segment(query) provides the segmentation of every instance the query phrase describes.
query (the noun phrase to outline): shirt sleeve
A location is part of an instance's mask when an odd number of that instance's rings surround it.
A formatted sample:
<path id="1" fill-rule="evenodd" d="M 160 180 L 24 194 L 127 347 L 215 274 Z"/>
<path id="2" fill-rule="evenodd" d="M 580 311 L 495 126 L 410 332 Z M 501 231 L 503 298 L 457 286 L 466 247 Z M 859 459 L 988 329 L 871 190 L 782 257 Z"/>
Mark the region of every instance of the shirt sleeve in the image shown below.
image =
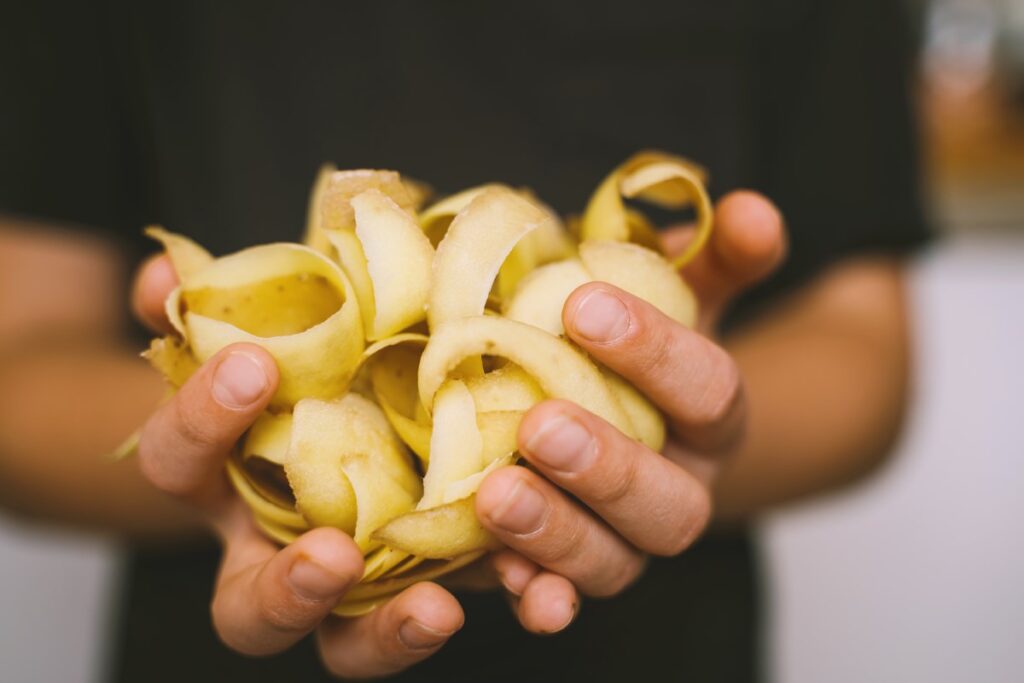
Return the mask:
<path id="1" fill-rule="evenodd" d="M 905 5 L 887 0 L 861 0 L 857 2 L 800 3 L 773 1 L 764 43 L 759 46 L 756 121 L 761 148 L 757 150 L 759 187 L 782 209 L 790 235 L 790 260 L 754 300 L 792 288 L 839 259 L 868 252 L 903 253 L 927 241 L 929 230 L 922 208 L 917 135 L 911 101 L 915 45 Z"/>
<path id="2" fill-rule="evenodd" d="M 143 219 L 144 176 L 141 172 L 133 125 L 126 107 L 129 97 L 105 3 L 42 2 L 16 3 L 5 15 L 5 39 L 0 42 L 0 88 L 5 100 L 0 115 L 0 212 L 40 219 L 105 234 L 125 249 L 126 257 L 135 256 L 142 247 L 140 232 Z"/>

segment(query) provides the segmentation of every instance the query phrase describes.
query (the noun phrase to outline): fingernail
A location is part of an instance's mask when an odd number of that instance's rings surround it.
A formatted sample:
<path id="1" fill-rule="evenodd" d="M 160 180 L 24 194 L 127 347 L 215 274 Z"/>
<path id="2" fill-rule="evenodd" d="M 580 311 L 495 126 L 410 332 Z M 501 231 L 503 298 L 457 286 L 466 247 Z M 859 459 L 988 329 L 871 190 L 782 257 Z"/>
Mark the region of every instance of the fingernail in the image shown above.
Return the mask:
<path id="1" fill-rule="evenodd" d="M 502 502 L 491 515 L 492 521 L 499 526 L 511 533 L 522 535 L 531 533 L 541 527 L 547 512 L 546 500 L 536 489 L 522 481 L 517 481 L 510 492 Z"/>
<path id="2" fill-rule="evenodd" d="M 627 309 L 619 298 L 601 289 L 597 289 L 587 294 L 577 307 L 573 319 L 573 326 L 578 333 L 591 341 L 604 342 L 612 341 L 625 334 L 629 326 L 629 315 Z"/>
<path id="3" fill-rule="evenodd" d="M 562 414 L 545 421 L 534 434 L 530 436 L 525 445 L 526 451 L 546 465 L 563 472 L 581 472 L 589 466 L 596 453 L 596 443 L 591 433 L 575 420 Z"/>
<path id="4" fill-rule="evenodd" d="M 562 625 L 550 631 L 551 634 L 557 633 L 562 631 L 568 627 L 576 617 L 577 611 L 577 603 L 566 601 L 559 601 L 557 605 L 557 610 L 565 615 Z"/>
<path id="5" fill-rule="evenodd" d="M 262 396 L 268 387 L 268 380 L 261 364 L 249 354 L 239 351 L 231 353 L 221 361 L 215 372 L 212 390 L 214 398 L 221 404 L 230 408 L 244 408 L 252 404 Z"/>
<path id="6" fill-rule="evenodd" d="M 288 581 L 297 594 L 308 599 L 320 601 L 339 596 L 347 587 L 349 580 L 306 556 L 300 556 L 292 565 L 288 574 Z"/>
<path id="7" fill-rule="evenodd" d="M 441 631 L 425 625 L 410 617 L 405 620 L 399 628 L 398 633 L 399 640 L 407 648 L 413 650 L 420 650 L 433 648 L 445 642 L 454 633 Z"/>

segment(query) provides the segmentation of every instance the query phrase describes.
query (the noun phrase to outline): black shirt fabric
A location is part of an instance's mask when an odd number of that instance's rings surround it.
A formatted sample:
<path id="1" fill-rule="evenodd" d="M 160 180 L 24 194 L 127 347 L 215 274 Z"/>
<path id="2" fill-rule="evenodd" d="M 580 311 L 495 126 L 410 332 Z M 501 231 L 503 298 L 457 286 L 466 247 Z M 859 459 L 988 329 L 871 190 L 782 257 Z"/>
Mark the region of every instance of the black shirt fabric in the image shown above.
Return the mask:
<path id="1" fill-rule="evenodd" d="M 780 273 L 741 302 L 740 311 L 751 311 L 838 259 L 869 251 L 902 251 L 924 240 L 908 86 L 912 47 L 901 5 L 891 0 L 736 0 L 606 3 L 584 1 L 434 2 L 213 3 L 196 0 L 177 3 L 33 2 L 9 9 L 0 29 L 0 210 L 83 225 L 111 233 L 132 260 L 151 248 L 138 237 L 142 224 L 161 223 L 223 253 L 256 243 L 299 237 L 309 185 L 320 162 L 331 159 L 341 167 L 393 168 L 430 182 L 441 194 L 492 180 L 531 187 L 561 212 L 579 212 L 603 174 L 639 148 L 661 148 L 691 157 L 709 167 L 715 196 L 742 186 L 761 190 L 781 206 L 791 234 L 791 257 Z M 643 579 L 617 599 L 585 602 L 578 623 L 562 634 L 542 638 L 524 633 L 498 595 L 465 595 L 466 626 L 438 655 L 399 677 L 402 681 L 625 680 L 659 677 L 700 681 L 756 681 L 759 602 L 753 552 L 745 535 L 710 536 L 678 558 L 653 561 Z M 216 642 L 207 612 L 217 553 L 204 549 L 139 551 L 133 554 L 126 581 L 112 678 L 119 681 L 326 681 L 309 641 L 283 656 L 247 660 Z"/>

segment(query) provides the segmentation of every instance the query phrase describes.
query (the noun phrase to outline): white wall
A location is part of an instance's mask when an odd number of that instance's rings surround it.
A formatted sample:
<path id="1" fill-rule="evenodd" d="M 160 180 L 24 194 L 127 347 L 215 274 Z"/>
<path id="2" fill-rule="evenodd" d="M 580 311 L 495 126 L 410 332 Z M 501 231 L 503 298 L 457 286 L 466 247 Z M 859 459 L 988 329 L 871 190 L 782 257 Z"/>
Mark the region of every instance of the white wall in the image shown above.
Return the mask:
<path id="1" fill-rule="evenodd" d="M 101 540 L 40 530 L 0 519 L 0 679 L 6 683 L 93 683 L 103 680 L 108 624 L 113 616 L 113 592 L 118 570 L 118 555 L 113 546 Z"/>
<path id="2" fill-rule="evenodd" d="M 915 271 L 913 287 L 919 360 L 913 409 L 902 443 L 889 465 L 876 477 L 850 492 L 779 514 L 764 523 L 762 536 L 774 609 L 767 635 L 775 680 L 784 683 L 1010 682 L 1024 678 L 1024 402 L 1024 238 L 960 239 L 925 257 Z"/>

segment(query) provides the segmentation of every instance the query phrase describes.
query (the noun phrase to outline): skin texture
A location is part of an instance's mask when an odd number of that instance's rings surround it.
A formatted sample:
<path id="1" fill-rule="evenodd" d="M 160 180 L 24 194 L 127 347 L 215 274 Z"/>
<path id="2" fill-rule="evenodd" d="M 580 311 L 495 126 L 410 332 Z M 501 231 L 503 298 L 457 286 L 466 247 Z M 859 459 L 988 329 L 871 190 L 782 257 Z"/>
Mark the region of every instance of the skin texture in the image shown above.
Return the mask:
<path id="1" fill-rule="evenodd" d="M 742 518 L 769 506 L 845 484 L 877 464 L 897 432 L 906 391 L 907 345 L 899 263 L 864 257 L 837 266 L 738 335 L 723 341 L 712 332 L 725 306 L 739 291 L 765 277 L 785 256 L 784 228 L 777 210 L 765 199 L 751 192 L 735 192 L 718 203 L 713 241 L 684 273 L 701 301 L 702 316 L 696 332 L 679 326 L 651 306 L 608 284 L 591 282 L 572 294 L 562 314 L 567 333 L 577 344 L 638 387 L 669 416 L 671 437 L 663 453 L 653 452 L 572 403 L 548 400 L 532 409 L 519 427 L 518 442 L 533 470 L 515 467 L 495 471 L 477 494 L 477 515 L 509 547 L 461 579 L 477 588 L 500 583 L 525 629 L 546 634 L 569 626 L 585 596 L 614 596 L 639 577 L 649 555 L 675 555 L 691 545 L 713 518 Z M 153 379 L 127 357 L 107 367 L 101 385 L 125 389 L 95 395 L 96 375 L 86 371 L 99 351 L 76 345 L 63 372 L 50 377 L 47 394 L 22 405 L 37 378 L 0 368 L 0 465 L 13 483 L 6 499 L 24 511 L 58 518 L 105 505 L 111 508 L 86 518 L 91 523 L 168 533 L 204 524 L 221 538 L 225 551 L 212 609 L 216 630 L 228 645 L 248 654 L 276 653 L 315 629 L 325 665 L 337 675 L 363 677 L 393 673 L 433 654 L 463 623 L 457 599 L 436 583 L 414 586 L 371 615 L 346 621 L 327 616 L 331 606 L 359 576 L 363 562 L 350 538 L 332 529 L 315 529 L 282 551 L 262 537 L 225 483 L 221 468 L 227 450 L 266 404 L 278 380 L 273 362 L 258 346 L 235 345 L 214 356 L 171 401 L 155 410 L 143 433 L 138 464 L 148 489 L 137 474 L 110 482 L 83 447 L 90 430 L 127 433 L 156 400 Z M 155 330 L 167 329 L 161 302 L 177 280 L 166 258 L 156 256 L 140 270 L 132 297 L 137 316 Z M 68 403 L 80 398 L 99 405 L 118 394 L 137 397 L 124 417 L 98 425 L 80 419 L 75 441 L 30 426 L 74 418 Z M 666 251 L 678 253 L 692 236 L 687 229 L 666 233 Z M 38 372 L 65 356 L 39 352 Z M 0 364 L 28 351 L 12 341 Z M 75 505 L 65 505 L 60 493 L 78 491 Z M 75 478 L 52 474 L 74 462 Z M 6 411 L 21 410 L 17 422 Z"/>

